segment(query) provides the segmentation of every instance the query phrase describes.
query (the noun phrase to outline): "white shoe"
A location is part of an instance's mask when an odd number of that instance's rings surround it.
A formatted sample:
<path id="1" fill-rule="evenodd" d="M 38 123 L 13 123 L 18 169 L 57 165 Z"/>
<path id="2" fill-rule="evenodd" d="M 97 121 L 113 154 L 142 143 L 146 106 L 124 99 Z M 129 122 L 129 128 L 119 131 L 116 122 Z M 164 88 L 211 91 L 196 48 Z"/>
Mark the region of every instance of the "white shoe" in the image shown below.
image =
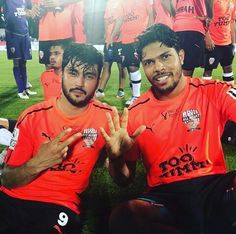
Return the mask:
<path id="1" fill-rule="evenodd" d="M 131 97 L 125 102 L 126 107 L 127 106 L 129 106 L 133 104 L 136 99 L 137 101 L 138 97 L 134 96 Z"/>
<path id="2" fill-rule="evenodd" d="M 18 96 L 22 99 L 29 99 L 29 97 L 25 91 L 21 93 L 18 93 Z"/>
<path id="3" fill-rule="evenodd" d="M 105 97 L 105 93 L 104 92 L 100 92 L 98 89 L 95 93 L 95 97 L 98 98 L 104 98 Z"/>
<path id="4" fill-rule="evenodd" d="M 119 90 L 118 90 L 116 98 L 120 99 L 124 98 L 125 93 L 123 92 L 125 91 Z"/>
<path id="5" fill-rule="evenodd" d="M 38 93 L 35 91 L 31 91 L 31 90 L 27 88 L 25 91 L 27 95 L 36 95 Z"/>

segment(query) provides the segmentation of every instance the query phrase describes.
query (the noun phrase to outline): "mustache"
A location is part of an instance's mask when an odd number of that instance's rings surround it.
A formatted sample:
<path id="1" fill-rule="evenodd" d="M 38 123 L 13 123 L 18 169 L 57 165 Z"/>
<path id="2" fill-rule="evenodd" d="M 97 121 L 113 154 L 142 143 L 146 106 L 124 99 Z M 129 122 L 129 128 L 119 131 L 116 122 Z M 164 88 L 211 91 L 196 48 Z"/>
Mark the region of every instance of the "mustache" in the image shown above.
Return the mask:
<path id="1" fill-rule="evenodd" d="M 84 89 L 80 88 L 73 88 L 69 90 L 69 92 L 78 91 L 83 92 L 86 96 L 87 94 L 87 93 Z"/>
<path id="2" fill-rule="evenodd" d="M 168 76 L 173 74 L 170 72 L 160 72 L 153 76 L 153 79 L 158 79 L 164 76 Z"/>

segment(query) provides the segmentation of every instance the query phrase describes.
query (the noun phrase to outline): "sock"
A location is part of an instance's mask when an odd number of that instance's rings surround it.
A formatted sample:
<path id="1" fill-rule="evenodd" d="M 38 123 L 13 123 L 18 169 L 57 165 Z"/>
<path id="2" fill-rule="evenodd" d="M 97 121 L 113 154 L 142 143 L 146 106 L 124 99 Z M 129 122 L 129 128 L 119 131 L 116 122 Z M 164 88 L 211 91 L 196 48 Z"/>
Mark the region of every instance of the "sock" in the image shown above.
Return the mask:
<path id="1" fill-rule="evenodd" d="M 202 76 L 202 79 L 205 80 L 212 80 L 212 76 Z"/>
<path id="2" fill-rule="evenodd" d="M 233 72 L 229 72 L 231 73 L 223 73 L 223 80 L 228 82 L 233 83 L 234 81 Z"/>
<path id="3" fill-rule="evenodd" d="M 22 79 L 21 72 L 19 67 L 13 67 L 13 72 L 15 80 L 17 85 L 18 91 L 18 93 L 22 93 L 25 89 L 25 87 L 24 83 Z"/>
<path id="4" fill-rule="evenodd" d="M 138 71 L 130 73 L 129 76 L 130 74 L 130 80 L 132 84 L 132 95 L 136 97 L 139 97 L 140 96 L 141 82 L 141 73 L 138 69 Z"/>
<path id="5" fill-rule="evenodd" d="M 27 86 L 27 70 L 25 64 L 24 66 L 20 66 L 21 77 L 22 79 L 22 83 L 24 87 L 24 90 L 26 90 Z"/>
<path id="6" fill-rule="evenodd" d="M 100 89 L 96 90 L 100 92 L 103 93 L 104 90 Z"/>

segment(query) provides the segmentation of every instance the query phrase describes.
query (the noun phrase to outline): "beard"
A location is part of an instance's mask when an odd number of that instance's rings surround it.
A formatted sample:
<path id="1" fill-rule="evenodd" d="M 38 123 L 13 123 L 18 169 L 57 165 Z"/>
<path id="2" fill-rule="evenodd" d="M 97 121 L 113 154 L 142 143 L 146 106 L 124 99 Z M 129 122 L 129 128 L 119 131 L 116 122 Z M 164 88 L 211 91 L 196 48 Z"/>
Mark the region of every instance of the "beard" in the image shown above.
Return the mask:
<path id="1" fill-rule="evenodd" d="M 93 98 L 94 94 L 87 95 L 87 92 L 81 88 L 76 88 L 70 89 L 68 92 L 64 84 L 63 79 L 62 81 L 62 91 L 64 95 L 70 104 L 71 104 L 76 107 L 85 107 L 89 103 L 92 98 Z M 71 94 L 69 93 L 75 90 L 78 90 L 82 92 L 86 95 L 84 99 L 83 100 L 79 100 L 75 98 L 73 98 Z"/>

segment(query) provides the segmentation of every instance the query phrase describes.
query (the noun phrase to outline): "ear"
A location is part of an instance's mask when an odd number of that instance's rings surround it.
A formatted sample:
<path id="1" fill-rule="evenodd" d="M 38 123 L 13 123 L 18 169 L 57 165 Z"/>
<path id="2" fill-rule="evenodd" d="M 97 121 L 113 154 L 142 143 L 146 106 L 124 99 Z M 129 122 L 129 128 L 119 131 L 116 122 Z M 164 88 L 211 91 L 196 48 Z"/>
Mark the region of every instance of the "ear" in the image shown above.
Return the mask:
<path id="1" fill-rule="evenodd" d="M 181 49 L 178 54 L 179 54 L 179 58 L 181 63 L 182 66 L 184 62 L 185 53 L 183 49 Z"/>

